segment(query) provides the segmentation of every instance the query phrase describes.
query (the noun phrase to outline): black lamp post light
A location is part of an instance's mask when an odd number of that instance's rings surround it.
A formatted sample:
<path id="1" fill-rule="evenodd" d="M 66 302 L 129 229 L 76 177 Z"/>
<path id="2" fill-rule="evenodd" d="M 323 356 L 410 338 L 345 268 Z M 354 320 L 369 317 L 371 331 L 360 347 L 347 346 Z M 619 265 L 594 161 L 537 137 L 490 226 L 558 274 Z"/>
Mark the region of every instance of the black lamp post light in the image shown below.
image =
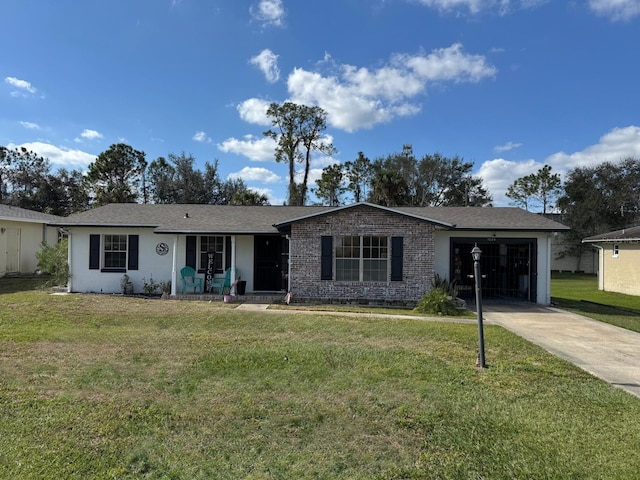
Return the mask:
<path id="1" fill-rule="evenodd" d="M 481 368 L 486 368 L 484 345 L 483 320 L 482 315 L 482 303 L 481 280 L 481 275 L 480 260 L 482 252 L 476 243 L 471 253 L 474 263 L 475 293 L 477 314 L 479 345 L 479 351 L 477 359 L 477 366 Z"/>

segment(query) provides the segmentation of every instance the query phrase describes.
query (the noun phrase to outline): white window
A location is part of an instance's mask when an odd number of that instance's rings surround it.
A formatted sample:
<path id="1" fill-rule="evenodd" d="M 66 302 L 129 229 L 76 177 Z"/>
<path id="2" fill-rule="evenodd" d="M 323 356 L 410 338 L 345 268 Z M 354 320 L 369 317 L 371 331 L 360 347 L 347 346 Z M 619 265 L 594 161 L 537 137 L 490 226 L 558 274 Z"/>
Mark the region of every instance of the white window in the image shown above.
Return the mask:
<path id="1" fill-rule="evenodd" d="M 108 269 L 125 269 L 127 265 L 127 235 L 104 235 L 104 251 L 103 249 L 104 259 L 103 268 Z"/>
<path id="2" fill-rule="evenodd" d="M 388 263 L 388 238 L 381 236 L 337 236 L 336 241 L 336 248 L 335 252 L 336 262 L 336 281 L 351 281 L 380 282 L 387 281 Z"/>
<path id="3" fill-rule="evenodd" d="M 201 236 L 200 241 L 199 270 L 207 270 L 209 262 L 209 255 L 211 255 L 214 262 L 214 273 L 223 273 L 225 270 L 224 259 L 225 261 L 225 236 Z"/>
<path id="4" fill-rule="evenodd" d="M 613 257 L 618 257 L 619 255 L 619 244 L 613 244 Z"/>

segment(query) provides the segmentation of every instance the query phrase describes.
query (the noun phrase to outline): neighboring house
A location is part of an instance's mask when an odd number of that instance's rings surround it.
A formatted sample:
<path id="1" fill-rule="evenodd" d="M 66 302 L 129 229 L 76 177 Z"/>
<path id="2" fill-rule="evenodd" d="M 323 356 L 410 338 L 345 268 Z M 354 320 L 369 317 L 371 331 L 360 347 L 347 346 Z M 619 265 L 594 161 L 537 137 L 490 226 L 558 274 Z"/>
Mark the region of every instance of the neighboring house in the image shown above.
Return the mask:
<path id="1" fill-rule="evenodd" d="M 141 291 L 145 280 L 172 281 L 172 295 L 181 294 L 180 268 L 192 265 L 203 279 L 207 275 L 221 277 L 227 268 L 232 268 L 232 278 L 245 280 L 247 293 L 291 293 L 294 299 L 361 301 L 417 302 L 430 288 L 435 275 L 457 280 L 463 295 L 471 296 L 473 265 L 470 252 L 476 242 L 482 250 L 483 291 L 486 296 L 518 299 L 545 304 L 549 303 L 551 237 L 553 232 L 564 231 L 567 227 L 538 215 L 515 208 L 434 207 L 386 207 L 365 203 L 339 207 L 168 205 L 113 204 L 74 215 L 57 222 L 69 234 L 70 290 L 76 292 L 120 292 L 122 275 L 126 273 L 137 291 Z"/>
<path id="2" fill-rule="evenodd" d="M 585 238 L 583 242 L 592 245 L 598 249 L 598 289 L 632 295 L 640 295 L 640 226 L 634 227 Z"/>
<path id="3" fill-rule="evenodd" d="M 55 227 L 47 226 L 51 223 L 62 220 L 62 217 L 37 212 L 7 205 L 0 205 L 0 277 L 9 274 L 31 274 L 36 271 L 38 262 L 36 254 L 41 248 L 41 243 L 45 241 L 52 245 L 58 242 L 58 232 Z"/>
<path id="4" fill-rule="evenodd" d="M 593 249 L 588 247 L 584 249 L 580 255 L 566 253 L 577 250 L 566 233 L 556 232 L 552 238 L 552 251 L 551 268 L 552 272 L 564 272 L 594 274 L 598 271 L 598 257 L 597 252 Z M 561 213 L 546 213 L 545 217 L 563 224 L 566 215 Z"/>

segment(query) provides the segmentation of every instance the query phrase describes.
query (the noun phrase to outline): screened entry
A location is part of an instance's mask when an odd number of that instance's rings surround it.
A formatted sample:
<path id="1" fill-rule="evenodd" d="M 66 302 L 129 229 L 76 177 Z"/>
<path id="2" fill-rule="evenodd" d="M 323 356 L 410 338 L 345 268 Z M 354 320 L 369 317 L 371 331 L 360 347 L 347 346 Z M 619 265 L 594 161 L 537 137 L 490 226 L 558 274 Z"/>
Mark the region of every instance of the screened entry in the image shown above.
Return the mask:
<path id="1" fill-rule="evenodd" d="M 459 289 L 459 295 L 463 298 L 473 298 L 475 293 L 474 286 L 474 268 L 471 251 L 476 244 L 482 251 L 481 259 L 482 291 L 483 298 L 494 298 L 517 299 L 525 301 L 535 302 L 537 294 L 536 290 L 537 280 L 537 239 L 490 239 L 451 239 L 451 257 L 450 278 L 455 279 Z"/>

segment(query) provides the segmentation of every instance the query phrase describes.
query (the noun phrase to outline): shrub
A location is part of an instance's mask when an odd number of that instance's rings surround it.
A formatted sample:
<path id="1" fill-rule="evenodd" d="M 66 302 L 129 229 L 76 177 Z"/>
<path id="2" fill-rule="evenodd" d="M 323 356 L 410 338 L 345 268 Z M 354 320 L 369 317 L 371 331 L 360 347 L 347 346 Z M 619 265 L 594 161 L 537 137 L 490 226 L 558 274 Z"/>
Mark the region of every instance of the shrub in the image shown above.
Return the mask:
<path id="1" fill-rule="evenodd" d="M 156 294 L 157 290 L 162 286 L 160 284 L 154 281 L 153 277 L 150 277 L 149 281 L 148 282 L 144 277 L 142 278 L 143 284 L 143 290 L 146 295 L 151 295 Z"/>
<path id="2" fill-rule="evenodd" d="M 422 313 L 435 314 L 447 316 L 460 316 L 462 311 L 457 308 L 455 298 L 453 297 L 446 291 L 441 288 L 433 288 L 426 294 L 421 299 L 414 310 L 417 312 Z"/>
<path id="3" fill-rule="evenodd" d="M 449 296 L 455 298 L 458 296 L 458 288 L 457 284 L 455 280 L 450 281 L 445 278 L 440 277 L 437 273 L 434 277 L 431 284 L 432 289 L 438 289 L 444 291 Z"/>
<path id="4" fill-rule="evenodd" d="M 63 286 L 66 285 L 70 276 L 68 262 L 68 240 L 66 239 L 52 246 L 43 241 L 41 244 L 41 250 L 36 253 L 39 269 L 43 272 L 51 275 L 51 279 L 50 284 Z"/>

